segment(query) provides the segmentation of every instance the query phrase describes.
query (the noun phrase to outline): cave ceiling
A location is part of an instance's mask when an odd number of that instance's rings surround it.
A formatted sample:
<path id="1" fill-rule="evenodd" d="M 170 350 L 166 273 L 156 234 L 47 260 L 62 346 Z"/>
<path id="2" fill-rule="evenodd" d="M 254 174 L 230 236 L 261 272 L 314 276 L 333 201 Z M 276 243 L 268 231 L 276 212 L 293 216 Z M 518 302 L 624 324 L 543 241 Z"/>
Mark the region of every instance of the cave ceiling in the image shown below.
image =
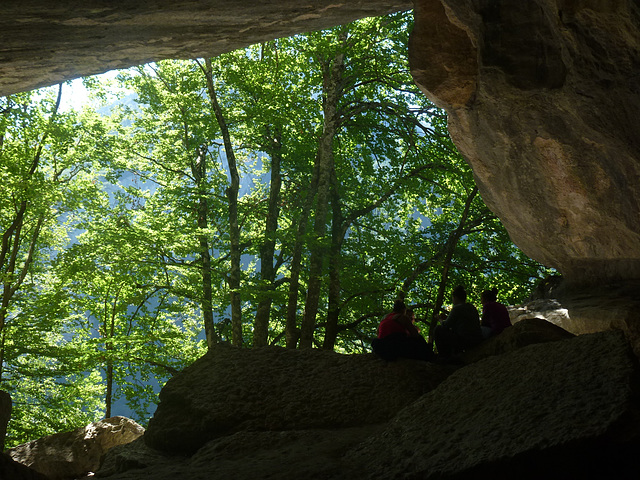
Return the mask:
<path id="1" fill-rule="evenodd" d="M 368 0 L 333 2 L 324 0 L 309 2 L 272 0 L 255 2 L 223 0 L 156 0 L 134 1 L 125 0 L 97 1 L 3 0 L 0 6 L 0 96 L 55 84 L 65 80 L 164 59 L 183 59 L 217 55 L 266 40 L 330 27 L 369 16 L 376 16 L 412 8 L 412 2 L 405 0 Z"/>

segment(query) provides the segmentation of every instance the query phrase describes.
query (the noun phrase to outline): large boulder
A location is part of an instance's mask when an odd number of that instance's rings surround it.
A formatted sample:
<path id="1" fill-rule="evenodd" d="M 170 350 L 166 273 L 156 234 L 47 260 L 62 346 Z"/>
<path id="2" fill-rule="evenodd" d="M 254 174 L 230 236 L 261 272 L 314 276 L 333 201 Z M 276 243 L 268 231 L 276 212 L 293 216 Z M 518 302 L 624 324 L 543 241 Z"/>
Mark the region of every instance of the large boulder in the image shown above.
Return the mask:
<path id="1" fill-rule="evenodd" d="M 134 421 L 124 417 L 116 416 L 67 432 L 50 435 L 9 449 L 6 452 L 12 459 L 44 475 L 51 480 L 59 480 L 74 479 L 98 469 L 102 458 L 106 452 L 115 446 L 129 443 L 143 435 L 144 429 Z"/>
<path id="2" fill-rule="evenodd" d="M 193 453 L 210 440 L 244 430 L 303 430 L 323 428 L 334 429 L 375 424 L 389 420 L 400 410 L 434 388 L 451 373 L 452 368 L 419 361 L 401 360 L 391 363 L 384 362 L 372 354 L 347 355 L 321 350 L 295 350 L 273 347 L 249 350 L 220 345 L 215 347 L 180 374 L 170 379 L 160 393 L 160 402 L 144 436 L 146 443 L 153 448 L 169 452 Z"/>
<path id="3" fill-rule="evenodd" d="M 500 217 L 514 242 L 529 256 L 562 272 L 567 280 L 575 284 L 598 284 L 640 278 L 640 123 L 636 120 L 640 105 L 640 4 L 635 0 L 600 1 L 590 0 L 477 0 L 416 0 L 414 12 L 416 21 L 409 48 L 413 76 L 428 97 L 448 112 L 450 134 L 459 150 L 471 164 L 484 202 Z"/>
<path id="4" fill-rule="evenodd" d="M 295 355 L 269 348 L 258 352 L 230 348 L 214 353 L 238 364 L 226 381 L 217 369 L 225 362 L 208 358 L 186 375 L 194 378 L 183 387 L 208 389 L 198 401 L 204 404 L 206 395 L 212 396 L 208 409 L 231 410 L 235 404 L 249 421 L 266 416 L 276 401 L 287 415 L 293 406 L 303 409 L 303 416 L 294 413 L 296 424 L 284 422 L 272 428 L 231 429 L 203 444 L 193 455 L 184 455 L 177 444 L 170 450 L 155 450 L 141 439 L 129 445 L 111 450 L 97 476 L 110 480 L 135 480 L 149 477 L 157 480 L 226 478 L 243 479 L 337 479 L 421 478 L 455 479 L 622 478 L 638 478 L 640 438 L 638 391 L 638 364 L 622 332 L 614 330 L 575 337 L 552 325 L 543 325 L 541 320 L 526 320 L 508 330 L 513 338 L 503 337 L 503 351 L 472 364 L 447 371 L 452 374 L 435 388 L 398 409 L 391 419 L 377 424 L 347 426 L 335 421 L 322 402 L 326 397 L 332 408 L 355 412 L 354 403 L 367 412 L 384 405 L 379 399 L 396 395 L 399 381 L 379 381 L 370 387 L 371 398 L 360 397 L 361 384 L 348 373 L 341 377 L 342 387 L 312 372 L 303 386 L 294 378 L 292 386 L 318 395 L 317 381 L 330 391 L 303 408 L 299 401 L 304 394 L 297 393 L 290 401 L 280 388 L 265 390 L 263 386 L 280 377 L 254 361 L 267 351 L 275 359 L 274 370 L 292 371 L 314 362 L 328 372 L 339 358 L 343 370 L 368 371 L 359 364 L 366 361 L 397 376 L 413 375 L 427 365 L 412 360 L 390 364 L 365 356 L 336 356 L 317 351 L 302 351 Z M 197 422 L 205 414 L 192 411 L 185 400 L 182 415 L 200 414 L 189 423 L 186 419 L 178 426 L 199 436 Z M 232 383 L 248 382 L 243 390 L 234 385 L 228 395 L 229 406 L 220 405 L 224 390 Z M 165 430 L 158 425 L 156 435 L 186 437 L 175 428 Z M 220 382 L 218 394 L 207 384 L 209 376 Z M 244 405 L 240 395 L 249 395 L 253 416 Z M 355 413 L 358 422 L 366 422 L 370 414 Z M 546 341 L 517 348 L 535 338 Z M 248 393 L 252 384 L 259 394 Z M 244 355 L 255 360 L 247 362 L 240 357 Z M 334 396 L 342 399 L 341 404 L 331 400 Z M 348 367 L 350 361 L 359 367 Z"/>
<path id="5" fill-rule="evenodd" d="M 640 422 L 638 396 L 638 366 L 621 331 L 607 331 L 555 342 L 531 345 L 511 353 L 491 357 L 457 371 L 438 387 L 398 414 L 384 431 L 375 435 L 347 455 L 344 464 L 356 466 L 353 478 L 477 479 L 604 478 L 636 478 L 640 469 Z"/>

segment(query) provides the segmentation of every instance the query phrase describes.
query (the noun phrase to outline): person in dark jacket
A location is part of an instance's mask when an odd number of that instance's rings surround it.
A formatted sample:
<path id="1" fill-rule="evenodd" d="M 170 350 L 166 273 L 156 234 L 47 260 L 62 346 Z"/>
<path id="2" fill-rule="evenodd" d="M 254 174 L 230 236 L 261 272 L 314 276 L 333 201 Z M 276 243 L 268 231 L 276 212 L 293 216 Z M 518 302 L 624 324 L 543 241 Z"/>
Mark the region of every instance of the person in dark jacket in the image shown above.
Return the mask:
<path id="1" fill-rule="evenodd" d="M 497 302 L 497 289 L 486 290 L 481 293 L 481 302 L 483 306 L 482 313 L 482 318 L 481 325 L 483 337 L 486 338 L 500 334 L 504 330 L 512 325 L 508 311 L 505 305 Z"/>
<path id="2" fill-rule="evenodd" d="M 463 286 L 457 286 L 452 293 L 452 300 L 453 306 L 450 312 L 442 324 L 436 327 L 434 333 L 434 339 L 439 356 L 443 358 L 447 358 L 462 352 L 467 349 L 479 344 L 483 339 L 478 311 L 473 304 L 466 302 L 467 294 Z"/>

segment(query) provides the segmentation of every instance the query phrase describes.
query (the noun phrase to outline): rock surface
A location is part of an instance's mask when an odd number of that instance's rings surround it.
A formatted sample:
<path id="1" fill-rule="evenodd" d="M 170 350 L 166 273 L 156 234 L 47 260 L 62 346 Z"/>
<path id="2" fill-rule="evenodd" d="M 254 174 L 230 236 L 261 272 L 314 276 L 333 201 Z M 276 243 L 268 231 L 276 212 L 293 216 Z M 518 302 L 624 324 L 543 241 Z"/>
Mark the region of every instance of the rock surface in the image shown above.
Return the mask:
<path id="1" fill-rule="evenodd" d="M 74 479 L 98 469 L 101 460 L 105 453 L 115 446 L 129 443 L 143 435 L 144 429 L 133 421 L 124 417 L 115 416 L 69 432 L 55 434 L 8 449 L 6 453 L 14 460 L 44 475 L 51 480 Z"/>
<path id="2" fill-rule="evenodd" d="M 618 331 L 608 331 L 561 341 L 527 346 L 515 352 L 491 357 L 457 371 L 436 389 L 402 411 L 384 431 L 372 437 L 346 456 L 347 464 L 366 465 L 368 470 L 358 478 L 419 478 L 423 479 L 450 478 L 536 479 L 543 478 L 636 478 L 640 462 L 636 452 L 640 445 L 637 364 L 622 333 Z"/>
<path id="3" fill-rule="evenodd" d="M 190 58 L 213 56 L 267 40 L 330 27 L 364 17 L 379 15 L 412 8 L 412 2 L 405 0 L 377 0 L 338 2 L 323 0 L 303 3 L 295 1 L 232 2 L 219 0 L 161 0 L 122 2 L 106 2 L 98 0 L 85 0 L 81 2 L 31 0 L 20 2 L 3 0 L 0 12 L 0 96 L 61 82 L 68 79 L 168 58 Z"/>
<path id="4" fill-rule="evenodd" d="M 169 380 L 160 393 L 160 402 L 143 438 L 149 446 L 162 451 L 192 453 L 211 440 L 240 431 L 334 429 L 375 424 L 389 420 L 401 409 L 435 387 L 451 373 L 452 367 L 405 360 L 387 363 L 370 354 L 360 355 L 344 355 L 317 349 L 306 351 L 272 347 L 249 350 L 220 345 L 178 375 Z"/>
<path id="5" fill-rule="evenodd" d="M 462 354 L 460 358 L 463 364 L 470 364 L 491 356 L 500 355 L 518 350 L 529 345 L 549 342 L 563 340 L 574 337 L 574 335 L 554 323 L 541 318 L 536 317 L 522 320 L 514 324 L 513 326 L 506 329 L 499 335 L 490 338 L 486 340 L 478 346 Z"/>
<path id="6" fill-rule="evenodd" d="M 164 451 L 150 448 L 145 437 L 110 451 L 96 476 L 110 480 L 152 478 L 156 480 L 228 478 L 242 479 L 411 479 L 434 478 L 443 479 L 636 478 L 640 462 L 636 454 L 640 445 L 638 364 L 622 332 L 613 330 L 576 337 L 538 318 L 521 321 L 496 338 L 489 356 L 470 365 L 447 369 L 448 377 L 434 388 L 407 402 L 386 420 L 377 423 L 344 426 L 320 399 L 304 407 L 296 402 L 307 394 L 295 391 L 300 388 L 316 393 L 318 386 L 343 400 L 340 404 L 329 400 L 332 410 L 357 404 L 366 413 L 357 413 L 358 422 L 368 422 L 372 411 L 384 406 L 378 392 L 386 389 L 388 398 L 406 393 L 388 373 L 415 378 L 426 373 L 421 362 L 409 361 L 387 364 L 371 356 L 342 356 L 320 351 L 296 351 L 294 356 L 276 349 L 244 350 L 228 348 L 206 357 L 193 369 L 179 374 L 193 379 L 171 385 L 174 395 L 190 398 L 196 379 L 210 383 L 197 401 L 204 409 L 206 396 L 212 397 L 208 409 L 231 411 L 235 404 L 243 412 L 254 412 L 248 423 L 239 415 L 236 426 L 206 442 L 192 455 L 175 455 L 180 449 L 164 443 Z M 284 373 L 314 365 L 318 372 L 331 372 L 338 363 L 341 369 L 367 372 L 372 366 L 383 371 L 368 400 L 360 396 L 360 386 L 349 373 L 342 376 L 310 373 L 305 386 L 291 382 L 292 404 L 304 409 L 304 416 L 293 412 L 297 425 L 282 421 L 268 429 L 252 420 L 269 417 L 276 403 L 286 412 L 291 411 L 281 388 L 263 388 L 280 374 L 261 379 L 266 374 L 256 359 L 275 361 L 274 370 Z M 173 404 L 172 424 L 164 422 L 154 425 L 156 437 L 182 437 L 196 426 L 189 401 Z M 248 392 L 254 384 L 258 393 L 239 403 L 239 392 Z M 226 407 L 219 403 L 233 382 Z M 227 373 L 219 370 L 227 363 L 237 365 Z M 342 382 L 342 392 L 338 394 L 338 383 Z"/>
<path id="7" fill-rule="evenodd" d="M 624 331 L 633 348 L 635 354 L 640 357 L 640 284 L 636 281 L 593 288 L 576 290 L 565 287 L 562 283 L 558 283 L 552 291 L 541 297 L 520 305 L 510 307 L 510 315 L 513 324 L 525 319 L 537 318 L 546 320 L 576 335 L 606 330 L 613 327 Z"/>
<path id="8" fill-rule="evenodd" d="M 529 256 L 558 270 L 573 284 L 600 284 L 640 278 L 640 124 L 636 115 L 640 108 L 640 4 L 635 0 L 602 1 L 588 0 L 482 0 L 473 2 L 460 0 L 416 0 L 415 9 L 416 24 L 409 49 L 413 76 L 429 98 L 448 111 L 450 131 L 456 145 L 472 166 L 483 200 L 501 219 L 516 244 Z"/>
<path id="9" fill-rule="evenodd" d="M 152 478 L 156 480 L 174 480 L 178 479 L 207 480 L 214 478 L 241 480 L 268 479 L 287 480 L 336 479 L 347 478 L 343 461 L 344 453 L 380 430 L 380 425 L 328 430 L 324 429 L 279 431 L 239 432 L 210 441 L 191 457 L 171 456 L 149 448 L 141 439 L 129 445 L 115 448 L 107 455 L 104 465 L 97 473 L 97 477 L 112 480 L 137 480 L 141 478 Z M 88 477 L 84 480 L 90 480 L 96 477 Z"/>

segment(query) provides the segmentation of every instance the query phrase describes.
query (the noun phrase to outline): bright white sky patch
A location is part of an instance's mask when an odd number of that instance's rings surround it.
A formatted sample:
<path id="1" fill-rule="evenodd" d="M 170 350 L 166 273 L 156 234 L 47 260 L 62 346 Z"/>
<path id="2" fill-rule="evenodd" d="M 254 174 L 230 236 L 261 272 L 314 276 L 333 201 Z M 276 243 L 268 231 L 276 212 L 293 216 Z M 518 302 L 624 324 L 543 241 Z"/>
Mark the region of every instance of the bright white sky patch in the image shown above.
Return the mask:
<path id="1" fill-rule="evenodd" d="M 61 105 L 61 111 L 79 110 L 84 106 L 90 104 L 91 100 L 88 91 L 83 84 L 82 78 L 73 79 L 69 84 L 64 84 Z M 114 79 L 119 72 L 118 70 L 112 70 L 96 76 L 96 77 L 110 80 Z"/>

